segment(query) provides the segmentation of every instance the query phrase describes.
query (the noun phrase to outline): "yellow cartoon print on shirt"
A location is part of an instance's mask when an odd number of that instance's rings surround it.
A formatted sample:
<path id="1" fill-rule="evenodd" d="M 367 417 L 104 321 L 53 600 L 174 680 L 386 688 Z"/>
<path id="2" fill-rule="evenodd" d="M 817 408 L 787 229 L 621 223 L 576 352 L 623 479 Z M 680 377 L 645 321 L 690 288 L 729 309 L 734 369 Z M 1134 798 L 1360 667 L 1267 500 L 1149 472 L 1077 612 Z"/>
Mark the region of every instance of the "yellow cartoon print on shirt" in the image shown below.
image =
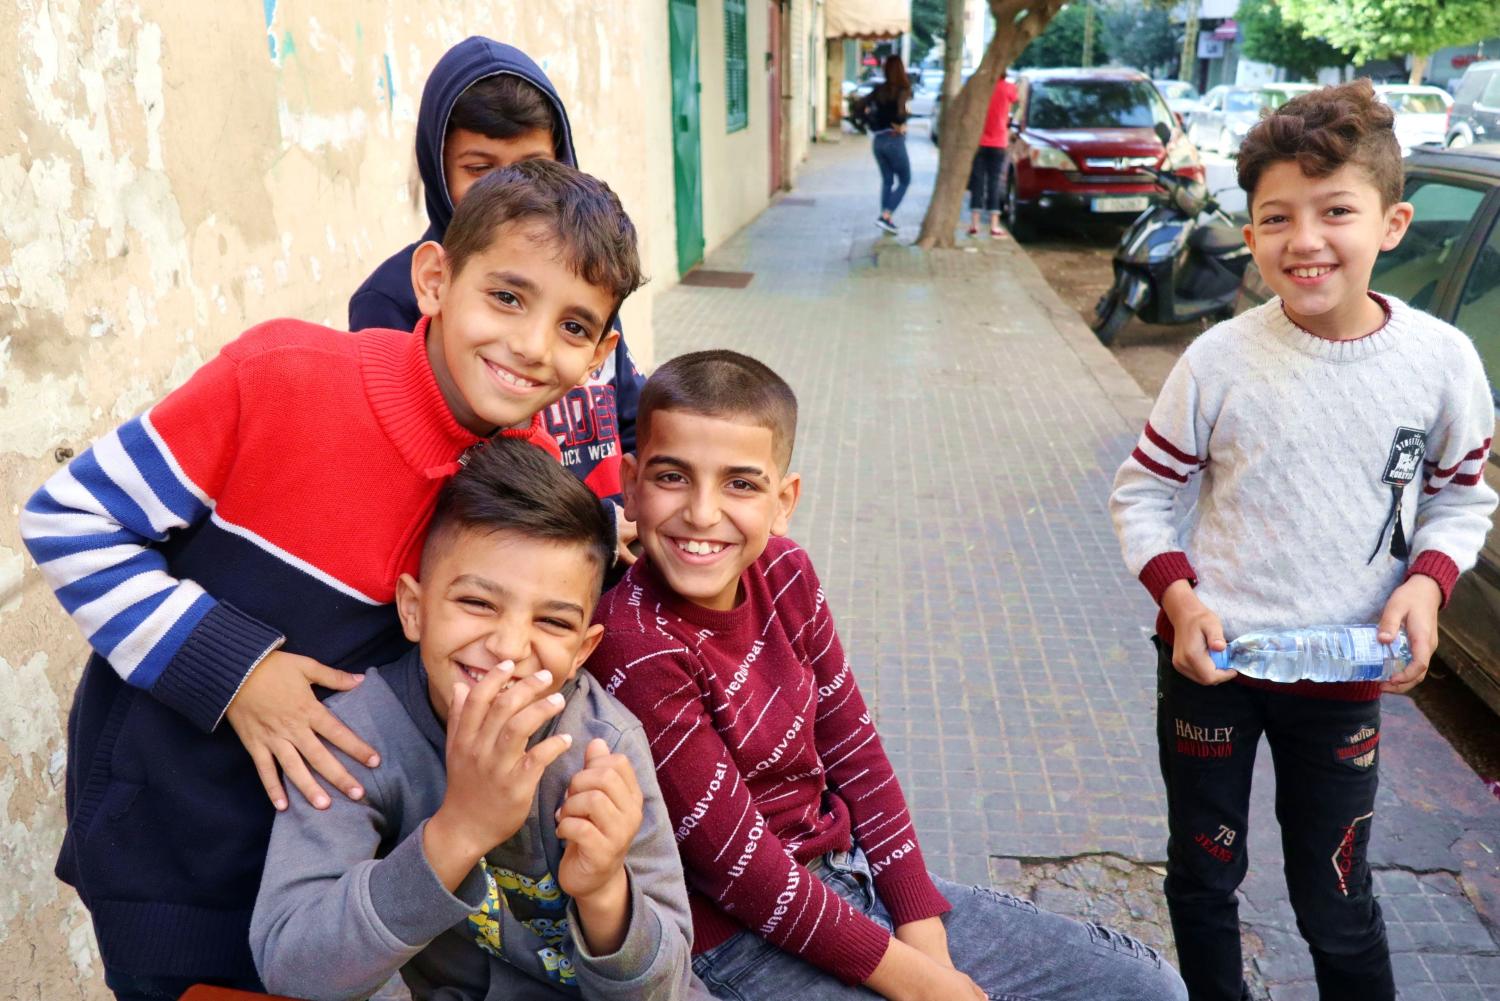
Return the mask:
<path id="1" fill-rule="evenodd" d="M 562 950 L 571 933 L 565 911 L 566 903 L 556 882 L 550 873 L 535 880 L 481 859 L 480 864 L 486 883 L 485 899 L 479 910 L 469 916 L 468 924 L 479 947 L 492 955 L 513 963 L 516 957 L 507 957 L 503 952 L 502 925 L 506 911 L 545 945 L 533 950 L 542 972 L 549 981 L 565 987 L 576 987 L 576 973 L 570 959 Z M 511 943 L 518 948 L 525 954 L 525 946 Z"/>

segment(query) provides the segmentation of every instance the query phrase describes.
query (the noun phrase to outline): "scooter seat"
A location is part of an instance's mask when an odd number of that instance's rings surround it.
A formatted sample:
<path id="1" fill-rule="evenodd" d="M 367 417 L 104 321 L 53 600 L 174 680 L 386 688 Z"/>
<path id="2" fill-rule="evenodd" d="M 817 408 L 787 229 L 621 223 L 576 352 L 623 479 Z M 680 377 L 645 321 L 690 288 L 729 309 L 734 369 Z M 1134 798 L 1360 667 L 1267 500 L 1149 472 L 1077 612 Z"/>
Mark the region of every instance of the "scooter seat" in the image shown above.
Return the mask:
<path id="1" fill-rule="evenodd" d="M 1243 248 L 1244 244 L 1241 234 L 1238 230 L 1223 225 L 1201 226 L 1188 235 L 1188 244 L 1192 248 L 1208 254 L 1224 254 Z"/>

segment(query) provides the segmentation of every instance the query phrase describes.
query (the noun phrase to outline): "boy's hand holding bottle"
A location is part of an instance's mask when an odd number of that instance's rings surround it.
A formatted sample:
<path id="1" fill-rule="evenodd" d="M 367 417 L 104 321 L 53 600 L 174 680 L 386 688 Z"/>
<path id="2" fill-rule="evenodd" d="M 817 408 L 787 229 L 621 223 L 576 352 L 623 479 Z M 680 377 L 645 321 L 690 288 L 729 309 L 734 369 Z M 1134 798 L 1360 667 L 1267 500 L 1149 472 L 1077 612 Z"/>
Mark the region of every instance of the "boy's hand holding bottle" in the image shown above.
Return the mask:
<path id="1" fill-rule="evenodd" d="M 462 682 L 455 683 L 447 724 L 446 761 L 447 787 L 442 805 L 426 824 L 422 846 L 435 873 L 448 890 L 456 889 L 481 857 L 511 837 L 527 820 L 539 781 L 547 767 L 569 748 L 572 738 L 567 734 L 555 734 L 527 750 L 530 736 L 561 711 L 565 700 L 561 694 L 542 695 L 552 683 L 552 674 L 543 669 L 505 689 L 515 665 L 507 660 L 471 687 Z"/>
<path id="2" fill-rule="evenodd" d="M 1227 648 L 1222 625 L 1219 619 L 1197 596 L 1189 581 L 1182 579 L 1174 582 L 1163 592 L 1161 607 L 1174 627 L 1173 662 L 1174 669 L 1200 685 L 1216 685 L 1234 678 L 1238 672 L 1218 668 L 1209 656 L 1209 651 L 1220 652 Z"/>
<path id="3" fill-rule="evenodd" d="M 616 951 L 623 941 L 630 921 L 628 877 L 625 868 L 626 855 L 642 823 L 644 799 L 627 756 L 611 753 L 605 741 L 595 738 L 585 749 L 585 765 L 570 781 L 567 797 L 557 812 L 557 836 L 567 843 L 557 876 L 559 885 L 575 902 L 586 943 L 593 952 L 602 955 Z"/>
<path id="4" fill-rule="evenodd" d="M 1393 591 L 1384 608 L 1379 623 L 1378 639 L 1383 643 L 1394 643 L 1400 630 L 1404 625 L 1411 652 L 1411 660 L 1407 667 L 1383 683 L 1381 691 L 1396 694 L 1408 692 L 1424 679 L 1437 644 L 1437 619 L 1442 600 L 1442 592 L 1436 580 L 1422 574 L 1415 574 Z"/>

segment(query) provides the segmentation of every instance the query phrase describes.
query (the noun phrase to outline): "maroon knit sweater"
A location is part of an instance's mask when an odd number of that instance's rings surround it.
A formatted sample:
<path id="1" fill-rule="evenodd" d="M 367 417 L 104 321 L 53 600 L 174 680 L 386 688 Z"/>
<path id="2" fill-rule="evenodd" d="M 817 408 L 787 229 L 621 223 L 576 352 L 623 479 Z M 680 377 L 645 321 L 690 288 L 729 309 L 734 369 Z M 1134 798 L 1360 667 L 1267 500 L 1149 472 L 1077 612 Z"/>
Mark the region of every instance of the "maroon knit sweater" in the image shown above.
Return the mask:
<path id="1" fill-rule="evenodd" d="M 772 539 L 765 552 L 741 577 L 741 604 L 727 613 L 704 609 L 676 596 L 642 559 L 603 600 L 596 616 L 606 633 L 588 668 L 641 720 L 651 744 L 659 780 L 682 856 L 694 921 L 694 953 L 705 952 L 746 928 L 850 984 L 865 981 L 888 947 L 889 933 L 845 902 L 808 871 L 804 864 L 830 850 L 847 850 L 856 839 L 870 860 L 877 893 L 897 925 L 945 913 L 950 907 L 927 873 L 905 801 L 842 649 L 808 554 L 787 539 Z"/>

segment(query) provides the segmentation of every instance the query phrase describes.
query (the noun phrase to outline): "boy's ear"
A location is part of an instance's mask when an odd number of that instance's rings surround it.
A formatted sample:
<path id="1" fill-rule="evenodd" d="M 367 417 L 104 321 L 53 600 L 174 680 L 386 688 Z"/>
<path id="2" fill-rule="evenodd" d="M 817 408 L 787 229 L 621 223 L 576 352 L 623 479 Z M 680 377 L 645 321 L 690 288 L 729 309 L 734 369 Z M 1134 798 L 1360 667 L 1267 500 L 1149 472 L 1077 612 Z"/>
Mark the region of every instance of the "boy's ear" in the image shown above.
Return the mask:
<path id="1" fill-rule="evenodd" d="M 398 579 L 395 598 L 396 605 L 404 636 L 410 642 L 419 642 L 421 634 L 420 591 L 421 587 L 420 582 L 410 574 L 403 573 Z"/>
<path id="2" fill-rule="evenodd" d="M 790 520 L 800 498 L 801 477 L 799 473 L 790 473 L 783 478 L 776 497 L 777 509 L 771 529 L 771 534 L 780 537 L 788 533 Z"/>
<path id="3" fill-rule="evenodd" d="M 1413 218 L 1414 208 L 1411 203 L 1402 201 L 1393 205 L 1386 211 L 1386 227 L 1380 247 L 1382 253 L 1396 248 L 1402 240 Z"/>
<path id="4" fill-rule="evenodd" d="M 1255 250 L 1254 232 L 1253 227 L 1250 223 L 1246 223 L 1242 228 L 1242 237 L 1247 247 L 1253 255 Z"/>
<path id="5" fill-rule="evenodd" d="M 419 245 L 413 253 L 411 279 L 418 306 L 423 315 L 431 317 L 438 315 L 447 279 L 447 257 L 441 245 L 435 241 L 425 241 Z"/>
<path id="6" fill-rule="evenodd" d="M 639 469 L 639 463 L 636 454 L 624 453 L 621 459 L 621 481 L 624 517 L 628 520 L 633 522 L 637 520 L 636 498 L 637 494 L 637 486 L 636 479 Z"/>
<path id="7" fill-rule="evenodd" d="M 591 363 L 577 385 L 582 386 L 586 384 L 592 373 L 602 366 L 606 360 L 615 349 L 620 337 L 619 332 L 611 325 L 600 339 L 595 348 Z"/>
<path id="8" fill-rule="evenodd" d="M 589 626 L 575 656 L 570 677 L 584 664 L 597 647 L 603 635 L 604 628 L 602 624 L 595 623 Z"/>

